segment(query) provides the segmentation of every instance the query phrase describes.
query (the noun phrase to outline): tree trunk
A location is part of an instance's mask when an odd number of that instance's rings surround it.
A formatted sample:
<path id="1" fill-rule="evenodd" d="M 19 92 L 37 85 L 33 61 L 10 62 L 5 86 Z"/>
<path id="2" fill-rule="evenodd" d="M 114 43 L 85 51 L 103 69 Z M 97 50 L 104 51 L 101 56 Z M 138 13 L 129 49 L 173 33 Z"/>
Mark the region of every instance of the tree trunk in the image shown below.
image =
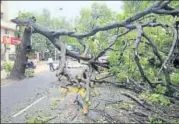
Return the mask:
<path id="1" fill-rule="evenodd" d="M 25 28 L 24 33 L 22 38 L 22 42 L 21 42 L 19 50 L 17 53 L 15 62 L 9 78 L 12 79 L 21 79 L 25 77 L 25 69 L 27 61 L 27 60 L 26 54 L 28 53 L 26 48 L 31 45 L 31 37 L 32 33 L 29 29 Z"/>
<path id="2" fill-rule="evenodd" d="M 6 58 L 6 44 L 0 44 L 3 45 L 4 49 L 2 50 L 1 48 L 1 60 L 5 60 Z M 2 46 L 1 47 L 2 49 Z"/>

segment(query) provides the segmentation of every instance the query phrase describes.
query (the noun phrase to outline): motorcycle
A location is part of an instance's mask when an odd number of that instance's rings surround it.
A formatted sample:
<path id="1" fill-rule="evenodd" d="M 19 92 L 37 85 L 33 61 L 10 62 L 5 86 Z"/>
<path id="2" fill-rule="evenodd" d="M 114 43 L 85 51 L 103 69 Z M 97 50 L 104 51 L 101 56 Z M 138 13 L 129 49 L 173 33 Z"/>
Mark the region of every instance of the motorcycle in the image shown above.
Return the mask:
<path id="1" fill-rule="evenodd" d="M 26 64 L 26 69 L 30 69 L 28 68 L 35 69 L 36 68 L 35 64 L 31 61 Z"/>

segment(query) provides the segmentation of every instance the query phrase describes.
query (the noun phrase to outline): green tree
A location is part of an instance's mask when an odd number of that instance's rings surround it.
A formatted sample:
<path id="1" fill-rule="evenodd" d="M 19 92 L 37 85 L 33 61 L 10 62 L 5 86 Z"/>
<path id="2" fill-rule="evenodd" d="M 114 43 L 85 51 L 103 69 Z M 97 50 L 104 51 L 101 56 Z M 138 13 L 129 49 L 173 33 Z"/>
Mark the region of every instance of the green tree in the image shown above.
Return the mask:
<path id="1" fill-rule="evenodd" d="M 79 29 L 76 31 L 80 32 L 84 32 L 94 28 L 98 26 L 103 26 L 112 23 L 116 22 L 116 15 L 117 13 L 113 11 L 109 8 L 108 7 L 105 3 L 101 2 L 94 2 L 91 6 L 90 8 L 82 8 L 80 12 L 80 16 L 75 20 L 75 29 Z M 111 31 L 101 32 L 97 33 L 96 35 L 89 38 L 85 38 L 84 41 L 88 44 L 89 48 L 89 51 L 93 56 L 97 54 L 100 50 L 104 49 L 105 46 L 109 44 L 109 40 L 111 36 L 112 35 L 114 34 L 116 30 L 109 30 Z"/>

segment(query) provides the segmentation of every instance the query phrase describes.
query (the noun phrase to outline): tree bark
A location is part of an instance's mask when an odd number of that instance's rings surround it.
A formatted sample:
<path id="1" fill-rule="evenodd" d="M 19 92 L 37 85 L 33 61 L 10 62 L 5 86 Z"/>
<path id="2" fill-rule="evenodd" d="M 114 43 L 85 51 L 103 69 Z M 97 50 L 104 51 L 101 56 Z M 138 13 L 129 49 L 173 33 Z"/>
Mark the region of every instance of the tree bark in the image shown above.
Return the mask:
<path id="1" fill-rule="evenodd" d="M 138 47 L 141 41 L 142 36 L 143 32 L 142 26 L 138 24 L 136 26 L 138 30 L 138 35 L 137 33 L 136 41 L 134 43 L 134 60 L 137 66 L 142 77 L 145 82 L 146 80 L 152 89 L 153 87 L 153 86 L 149 79 L 147 77 L 144 73 L 144 71 L 140 63 L 140 61 L 138 53 Z"/>
<path id="2" fill-rule="evenodd" d="M 29 46 L 31 43 L 31 37 L 32 33 L 31 30 L 27 29 L 28 28 L 25 28 L 24 33 L 22 39 L 22 41 L 20 45 L 20 48 L 16 56 L 16 59 L 14 63 L 13 68 L 10 74 L 9 78 L 12 79 L 21 79 L 25 78 L 25 69 L 27 61 L 27 59 L 26 54 L 28 53 L 26 49 L 28 45 Z"/>

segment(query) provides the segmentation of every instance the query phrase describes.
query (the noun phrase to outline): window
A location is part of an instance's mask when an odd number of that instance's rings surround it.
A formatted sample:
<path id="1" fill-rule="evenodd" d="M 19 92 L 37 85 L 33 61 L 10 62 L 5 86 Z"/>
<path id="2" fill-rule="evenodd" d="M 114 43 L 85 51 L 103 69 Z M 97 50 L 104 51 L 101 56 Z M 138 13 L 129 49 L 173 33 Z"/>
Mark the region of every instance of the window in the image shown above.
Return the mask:
<path id="1" fill-rule="evenodd" d="M 8 30 L 6 28 L 5 30 L 5 34 L 9 34 Z"/>

